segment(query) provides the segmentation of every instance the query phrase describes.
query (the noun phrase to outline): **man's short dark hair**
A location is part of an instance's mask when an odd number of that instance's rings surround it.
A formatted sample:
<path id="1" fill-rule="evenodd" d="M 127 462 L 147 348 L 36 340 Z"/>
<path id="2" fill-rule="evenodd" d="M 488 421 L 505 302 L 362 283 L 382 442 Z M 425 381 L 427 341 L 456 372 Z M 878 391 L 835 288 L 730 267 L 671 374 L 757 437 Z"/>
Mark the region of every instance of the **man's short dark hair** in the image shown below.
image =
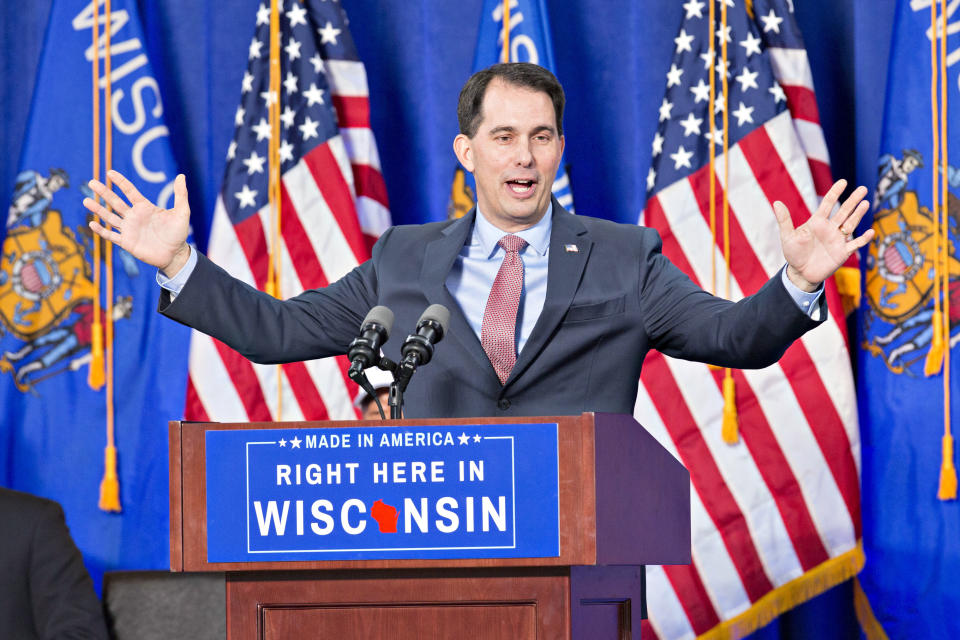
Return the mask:
<path id="1" fill-rule="evenodd" d="M 563 134 L 562 121 L 565 99 L 562 87 L 554 75 L 548 70 L 538 65 L 522 62 L 499 63 L 473 74 L 464 85 L 459 95 L 458 112 L 459 129 L 461 133 L 471 138 L 475 135 L 483 117 L 482 105 L 486 90 L 492 80 L 498 79 L 510 85 L 547 93 L 554 106 L 558 136 Z"/>

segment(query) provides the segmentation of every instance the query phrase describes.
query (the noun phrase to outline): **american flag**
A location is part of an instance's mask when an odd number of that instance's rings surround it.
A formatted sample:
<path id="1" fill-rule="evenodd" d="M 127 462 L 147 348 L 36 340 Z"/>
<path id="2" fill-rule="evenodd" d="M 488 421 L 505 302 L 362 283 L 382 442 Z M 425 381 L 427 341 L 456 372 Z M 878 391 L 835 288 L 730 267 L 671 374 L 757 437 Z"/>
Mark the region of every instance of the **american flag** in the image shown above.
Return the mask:
<path id="1" fill-rule="evenodd" d="M 369 103 L 366 75 L 347 26 L 347 17 L 337 0 L 287 0 L 280 3 L 281 71 L 279 156 L 282 164 L 280 296 L 286 297 L 333 282 L 369 257 L 371 244 L 391 223 L 377 149 L 369 122 Z M 273 366 L 255 365 L 218 341 L 194 331 L 190 349 L 186 415 L 187 419 L 256 421 L 355 418 L 346 371 L 348 365 L 343 357 Z M 273 225 L 268 198 L 269 99 L 270 3 L 260 5 L 256 15 L 256 33 L 249 46 L 240 104 L 235 115 L 236 132 L 227 152 L 228 163 L 214 214 L 208 256 L 235 276 L 263 290 L 266 283 Z M 282 369 L 282 416 L 277 412 L 278 369 Z"/>
<path id="2" fill-rule="evenodd" d="M 825 284 L 830 319 L 793 345 L 777 364 L 758 371 L 734 371 L 741 440 L 732 446 L 721 439 L 723 371 L 653 353 L 644 362 L 635 414 L 639 421 L 690 470 L 692 483 L 692 565 L 647 567 L 649 633 L 663 639 L 745 636 L 787 609 L 854 575 L 862 566 L 859 478 L 860 448 L 854 388 L 840 297 L 832 280 Z M 722 193 L 726 192 L 730 207 L 731 297 L 736 300 L 757 290 L 784 265 L 772 201 L 783 200 L 797 225 L 808 218 L 830 181 L 829 163 L 818 120 L 809 65 L 789 0 L 719 0 L 716 5 L 715 52 L 716 108 L 709 114 L 709 0 L 687 0 L 659 114 L 660 124 L 653 143 L 653 165 L 647 178 L 648 200 L 639 222 L 659 230 L 665 255 L 702 287 L 711 290 L 711 260 L 717 273 L 716 291 L 724 293 L 726 268 L 723 252 Z M 729 140 L 729 185 L 723 180 L 721 75 L 728 76 Z M 717 144 L 716 179 L 717 240 L 712 240 L 709 219 L 709 146 Z M 720 26 L 720 2 L 727 3 L 727 27 Z M 720 40 L 727 41 L 728 63 L 723 69 Z M 715 140 L 710 139 L 710 116 L 717 118 Z"/>

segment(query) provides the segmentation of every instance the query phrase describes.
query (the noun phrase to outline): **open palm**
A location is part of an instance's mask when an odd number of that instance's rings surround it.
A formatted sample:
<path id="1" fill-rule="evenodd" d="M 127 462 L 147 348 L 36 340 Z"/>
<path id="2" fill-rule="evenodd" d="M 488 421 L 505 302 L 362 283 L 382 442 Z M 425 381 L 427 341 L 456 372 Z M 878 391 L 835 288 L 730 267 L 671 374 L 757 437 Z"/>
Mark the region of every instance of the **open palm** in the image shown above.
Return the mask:
<path id="1" fill-rule="evenodd" d="M 89 183 L 90 188 L 108 204 L 110 209 L 87 197 L 83 202 L 84 206 L 99 217 L 100 221 L 90 221 L 90 228 L 99 235 L 123 248 L 135 257 L 168 273 L 171 269 L 175 272 L 179 257 L 185 260 L 188 249 L 185 242 L 189 232 L 190 211 L 184 175 L 177 176 L 174 185 L 174 205 L 172 209 L 162 209 L 145 198 L 128 179 L 118 172 L 112 171 L 107 174 L 129 200 L 130 205 L 105 185 L 93 179 Z"/>
<path id="2" fill-rule="evenodd" d="M 869 207 L 869 203 L 863 200 L 867 193 L 866 187 L 858 187 L 843 203 L 831 218 L 830 214 L 846 185 L 846 181 L 840 180 L 833 185 L 821 202 L 817 210 L 804 224 L 794 229 L 788 209 L 779 201 L 774 203 L 774 211 L 778 221 L 783 253 L 788 265 L 788 276 L 802 289 L 813 290 L 845 263 L 852 253 L 869 242 L 875 233 L 871 229 L 855 239 L 850 236 Z"/>

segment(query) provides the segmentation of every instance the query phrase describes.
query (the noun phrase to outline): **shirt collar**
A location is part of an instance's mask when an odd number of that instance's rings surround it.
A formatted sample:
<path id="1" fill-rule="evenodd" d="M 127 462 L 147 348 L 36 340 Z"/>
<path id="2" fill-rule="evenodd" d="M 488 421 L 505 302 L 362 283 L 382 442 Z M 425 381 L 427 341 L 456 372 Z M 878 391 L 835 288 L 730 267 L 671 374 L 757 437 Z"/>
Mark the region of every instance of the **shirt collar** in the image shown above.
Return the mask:
<path id="1" fill-rule="evenodd" d="M 486 256 L 491 259 L 500 248 L 497 243 L 506 233 L 492 224 L 483 216 L 478 206 L 471 238 L 471 244 L 480 246 Z M 523 238 L 534 251 L 541 256 L 545 255 L 549 247 L 549 243 L 552 226 L 552 205 L 550 210 L 532 227 L 512 234 Z"/>

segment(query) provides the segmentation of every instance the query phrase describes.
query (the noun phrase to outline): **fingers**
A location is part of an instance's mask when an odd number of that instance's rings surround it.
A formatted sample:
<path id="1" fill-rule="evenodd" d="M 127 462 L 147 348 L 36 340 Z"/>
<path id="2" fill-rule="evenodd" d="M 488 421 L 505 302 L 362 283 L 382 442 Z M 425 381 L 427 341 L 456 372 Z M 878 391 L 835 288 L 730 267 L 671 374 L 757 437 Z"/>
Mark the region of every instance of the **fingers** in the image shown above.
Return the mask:
<path id="1" fill-rule="evenodd" d="M 106 203 L 116 211 L 125 211 L 128 207 L 127 203 L 123 201 L 121 197 L 111 190 L 107 188 L 104 184 L 95 179 L 88 182 L 88 186 L 98 195 L 103 198 Z"/>
<path id="2" fill-rule="evenodd" d="M 147 200 L 128 179 L 118 172 L 114 170 L 109 170 L 107 175 L 120 189 L 132 204 Z"/>
<path id="3" fill-rule="evenodd" d="M 180 211 L 185 208 L 189 210 L 188 197 L 185 176 L 179 173 L 174 182 L 174 209 Z"/>
<path id="4" fill-rule="evenodd" d="M 846 187 L 847 181 L 842 178 L 833 184 L 824 197 L 814 215 L 825 219 L 829 218 L 830 214 L 833 210 L 836 203 Z"/>
<path id="5" fill-rule="evenodd" d="M 109 210 L 101 204 L 90 198 L 84 198 L 82 204 L 90 211 L 102 219 L 106 223 L 113 226 L 119 226 L 122 219 L 119 215 Z"/>
<path id="6" fill-rule="evenodd" d="M 88 224 L 89 228 L 95 233 L 101 237 L 119 246 L 121 241 L 121 237 L 119 232 L 108 230 L 95 220 L 91 220 Z"/>
<path id="7" fill-rule="evenodd" d="M 869 207 L 869 203 L 862 201 L 867 194 L 867 187 L 860 186 L 845 200 L 832 219 L 843 232 L 852 233 L 860 219 Z"/>
<path id="8" fill-rule="evenodd" d="M 851 254 L 869 243 L 873 238 L 875 234 L 874 229 L 870 228 L 865 233 L 858 237 L 853 239 L 846 243 L 845 247 L 849 254 Z"/>
<path id="9" fill-rule="evenodd" d="M 793 232 L 794 228 L 789 210 L 787 208 L 781 201 L 775 201 L 773 204 L 773 209 L 777 220 L 781 235 L 784 236 Z"/>

